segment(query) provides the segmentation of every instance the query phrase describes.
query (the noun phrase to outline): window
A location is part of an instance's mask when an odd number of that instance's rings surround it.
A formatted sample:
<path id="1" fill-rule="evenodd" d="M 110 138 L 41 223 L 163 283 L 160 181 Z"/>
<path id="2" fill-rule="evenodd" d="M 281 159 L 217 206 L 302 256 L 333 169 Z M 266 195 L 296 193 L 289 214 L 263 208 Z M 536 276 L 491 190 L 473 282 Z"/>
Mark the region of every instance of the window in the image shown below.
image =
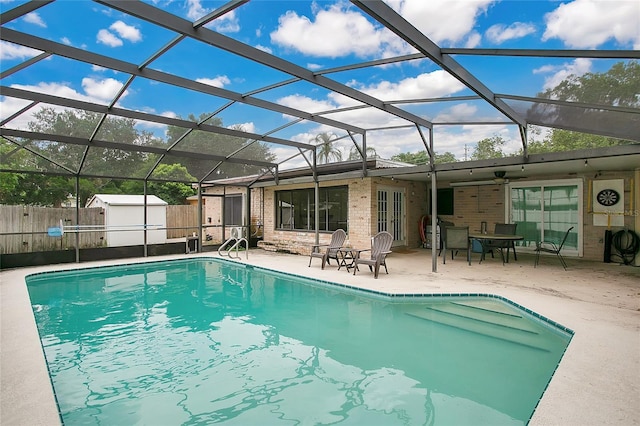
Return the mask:
<path id="1" fill-rule="evenodd" d="M 224 221 L 225 225 L 230 226 L 239 226 L 243 225 L 242 220 L 243 216 L 242 201 L 242 194 L 236 194 L 234 195 L 225 195 L 224 202 Z"/>
<path id="2" fill-rule="evenodd" d="M 276 225 L 278 229 L 305 230 L 310 231 L 315 230 L 315 191 L 312 187 L 307 189 L 280 191 L 276 192 Z M 348 187 L 344 186 L 319 188 L 319 231 L 334 231 L 341 228 L 346 230 L 348 215 Z"/>
<path id="3" fill-rule="evenodd" d="M 453 188 L 437 188 L 437 215 L 454 215 L 454 192 Z"/>

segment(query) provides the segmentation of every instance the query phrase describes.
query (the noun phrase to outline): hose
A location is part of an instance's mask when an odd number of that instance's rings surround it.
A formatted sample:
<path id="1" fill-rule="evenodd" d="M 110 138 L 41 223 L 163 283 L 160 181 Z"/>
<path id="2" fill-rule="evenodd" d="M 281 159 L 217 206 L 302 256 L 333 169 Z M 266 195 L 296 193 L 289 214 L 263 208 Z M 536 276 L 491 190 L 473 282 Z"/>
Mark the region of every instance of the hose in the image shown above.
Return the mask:
<path id="1" fill-rule="evenodd" d="M 635 232 L 628 230 L 622 230 L 615 233 L 612 237 L 612 245 L 617 252 L 616 256 L 620 257 L 623 264 L 628 265 L 633 265 L 636 256 L 640 250 L 640 237 Z"/>

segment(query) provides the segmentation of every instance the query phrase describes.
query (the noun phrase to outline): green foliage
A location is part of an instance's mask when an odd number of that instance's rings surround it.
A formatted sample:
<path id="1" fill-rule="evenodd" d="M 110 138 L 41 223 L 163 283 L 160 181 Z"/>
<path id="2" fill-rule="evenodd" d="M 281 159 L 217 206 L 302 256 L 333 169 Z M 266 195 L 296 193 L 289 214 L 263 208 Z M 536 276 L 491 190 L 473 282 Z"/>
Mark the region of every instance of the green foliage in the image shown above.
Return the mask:
<path id="1" fill-rule="evenodd" d="M 423 150 L 415 153 L 403 153 L 392 156 L 391 159 L 395 161 L 399 161 L 411 164 L 421 165 L 430 163 L 429 157 L 427 151 Z M 434 164 L 442 164 L 455 162 L 457 161 L 454 154 L 448 151 L 441 154 L 435 153 L 434 160 Z"/>
<path id="2" fill-rule="evenodd" d="M 626 107 L 640 107 L 640 99 L 638 95 L 640 91 L 640 63 L 636 61 L 615 63 L 606 73 L 587 73 L 581 76 L 571 75 L 555 87 L 544 92 L 540 96 L 545 98 L 568 101 Z"/>
<path id="3" fill-rule="evenodd" d="M 495 158 L 501 158 L 505 156 L 502 150 L 502 148 L 505 143 L 504 139 L 500 136 L 497 135 L 492 137 L 484 139 L 478 142 L 474 151 L 471 155 L 471 160 L 479 160 Z"/>
<path id="4" fill-rule="evenodd" d="M 173 126 L 169 126 L 167 130 L 167 142 L 169 146 L 179 142 L 174 148 L 175 150 L 196 153 L 206 153 L 224 156 L 233 155 L 243 159 L 274 162 L 276 157 L 265 143 L 227 135 L 198 131 L 191 131 L 185 137 L 186 129 Z M 197 180 L 226 178 L 252 175 L 263 171 L 259 166 L 226 162 L 219 164 L 210 160 L 203 160 L 196 158 L 181 158 L 173 162 L 184 165 L 190 175 L 195 176 Z M 189 114 L 188 121 L 201 122 L 212 114 L 204 113 L 197 117 Z M 221 118 L 213 117 L 206 121 L 207 124 L 224 128 Z M 168 157 L 163 161 L 170 163 L 172 159 Z M 234 130 L 244 130 L 240 127 L 236 126 Z M 213 174 L 209 176 L 213 169 Z"/>
<path id="5" fill-rule="evenodd" d="M 161 164 L 153 169 L 160 157 L 156 154 L 125 150 L 33 140 L 11 142 L 1 138 L 0 152 L 4 169 L 24 170 L 26 173 L 0 173 L 0 203 L 59 206 L 70 194 L 75 193 L 75 177 L 37 175 L 26 171 L 62 171 L 64 167 L 76 172 L 82 166 L 81 174 L 103 175 L 103 178 L 81 178 L 79 198 L 81 206 L 94 194 L 143 194 L 144 188 L 142 179 L 151 174 L 146 193 L 156 195 L 171 204 L 184 204 L 187 197 L 196 194 L 190 184 L 204 178 L 216 166 L 215 162 L 193 158 L 180 158 L 181 163 L 177 161 L 175 156 L 166 156 Z M 107 117 L 100 126 L 94 140 L 135 145 L 166 147 L 180 141 L 173 149 L 196 153 L 213 153 L 223 156 L 237 153 L 241 158 L 272 162 L 276 159 L 266 144 L 230 136 L 196 131 L 183 138 L 185 129 L 169 126 L 167 142 L 157 138 L 152 133 L 135 129 L 136 120 L 113 117 Z M 88 140 L 100 123 L 101 114 L 72 110 L 59 111 L 49 107 L 45 107 L 34 114 L 35 120 L 28 124 L 31 131 L 72 136 Z M 215 170 L 215 178 L 250 175 L 262 171 L 259 167 L 226 162 Z M 222 127 L 221 119 L 213 118 L 212 124 Z M 209 114 L 202 114 L 198 120 L 190 116 L 193 121 L 202 121 Z M 22 145 L 39 154 L 35 154 L 23 149 Z"/>
<path id="6" fill-rule="evenodd" d="M 47 176 L 38 174 L 24 173 L 0 173 L 0 204 L 15 205 L 34 205 L 59 207 L 62 202 L 66 200 L 68 195 L 74 192 L 74 187 L 68 178 L 60 176 Z"/>
<path id="7" fill-rule="evenodd" d="M 555 87 L 539 95 L 544 98 L 587 103 L 636 108 L 640 107 L 640 64 L 636 61 L 615 63 L 606 73 L 587 73 L 581 76 L 571 75 Z M 633 142 L 603 136 L 558 129 L 552 129 L 540 140 L 536 139 L 537 131 L 530 132 L 532 136 L 528 148 L 529 153 L 559 152 L 629 144 Z"/>
<path id="8" fill-rule="evenodd" d="M 348 159 L 350 161 L 358 161 L 362 160 L 362 157 L 359 150 L 354 146 L 353 145 L 349 152 Z M 371 147 L 367 147 L 366 152 L 367 159 L 376 158 L 378 157 L 375 148 Z"/>

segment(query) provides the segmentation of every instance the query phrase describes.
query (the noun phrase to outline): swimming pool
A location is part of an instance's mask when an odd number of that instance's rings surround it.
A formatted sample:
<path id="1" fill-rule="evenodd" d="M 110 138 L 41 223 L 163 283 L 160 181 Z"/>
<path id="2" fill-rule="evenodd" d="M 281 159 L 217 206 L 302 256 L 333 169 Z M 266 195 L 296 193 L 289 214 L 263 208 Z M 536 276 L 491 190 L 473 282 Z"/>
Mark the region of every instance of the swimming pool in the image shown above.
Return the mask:
<path id="1" fill-rule="evenodd" d="M 222 422 L 229 424 L 527 424 L 570 340 L 572 332 L 496 296 L 387 297 L 217 259 L 200 258 L 30 275 L 26 281 L 62 419 L 65 424 L 204 424 Z"/>

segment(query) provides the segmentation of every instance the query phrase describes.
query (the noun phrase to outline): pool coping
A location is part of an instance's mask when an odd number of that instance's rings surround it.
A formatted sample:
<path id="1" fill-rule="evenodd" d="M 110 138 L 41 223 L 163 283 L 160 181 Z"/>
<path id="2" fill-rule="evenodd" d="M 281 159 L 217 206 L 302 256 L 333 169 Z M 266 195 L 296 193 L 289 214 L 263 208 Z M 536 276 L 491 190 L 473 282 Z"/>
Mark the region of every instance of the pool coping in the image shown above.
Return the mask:
<path id="1" fill-rule="evenodd" d="M 554 373 L 551 396 L 547 397 L 549 390 L 545 390 L 540 406 L 536 408 L 531 424 L 567 423 L 602 424 L 598 419 L 607 419 L 606 423 L 623 425 L 638 422 L 638 375 L 631 374 L 640 365 L 637 355 L 631 355 L 628 348 L 620 351 L 620 357 L 607 346 L 606 352 L 598 347 L 590 347 L 593 336 L 605 337 L 606 342 L 620 334 L 627 343 L 640 341 L 637 330 L 629 341 L 629 321 L 634 321 L 636 330 L 640 313 L 582 302 L 570 308 L 579 312 L 569 312 L 548 294 L 532 298 L 530 303 L 545 307 L 546 312 L 558 312 L 570 324 L 579 326 L 577 341 L 570 344 L 569 361 L 563 356 L 560 374 Z M 0 350 L 2 361 L 0 423 L 16 425 L 59 424 L 59 418 L 26 286 L 25 277 L 39 272 L 82 269 L 90 267 L 123 264 L 122 260 L 58 265 L 0 271 L 0 287 L 2 298 L 2 345 Z M 271 254 L 254 253 L 249 261 L 230 261 L 259 267 L 278 273 L 324 276 L 336 273 L 334 271 L 307 270 L 306 257 L 281 254 L 277 259 Z M 599 369 L 613 374 L 611 380 L 600 371 L 593 370 L 585 386 L 578 385 L 577 392 L 572 392 L 577 380 L 585 380 L 584 372 L 576 370 L 576 366 L 586 364 L 588 368 L 595 368 L 593 362 L 607 356 L 617 360 L 603 365 Z M 160 256 L 152 258 L 141 258 L 124 262 L 134 264 L 160 260 L 180 259 L 185 256 Z M 363 287 L 353 287 L 358 291 L 366 291 L 365 286 L 385 283 L 383 274 L 380 281 L 367 277 L 362 279 Z M 603 383 L 605 391 L 613 386 L 626 390 L 624 394 L 617 392 L 606 398 L 599 390 Z M 608 318 L 594 332 L 591 318 Z M 589 411 L 596 397 L 599 404 L 605 402 L 597 412 Z M 513 294 L 511 290 L 496 285 L 496 293 Z M 320 278 L 332 285 L 340 284 L 348 290 L 351 286 Z M 263 266 L 280 263 L 283 270 Z M 439 294 L 477 294 L 470 292 L 447 292 Z M 515 297 L 529 304 L 527 292 L 523 297 Z M 583 279 L 589 280 L 593 273 L 587 273 Z M 301 273 L 286 272 L 297 268 Z M 521 296 L 521 289 L 517 288 L 517 295 Z M 612 280 L 607 277 L 603 285 Z M 590 389 L 598 385 L 595 392 Z M 627 366 L 626 372 L 619 371 Z M 386 281 L 387 286 L 393 281 Z"/>

